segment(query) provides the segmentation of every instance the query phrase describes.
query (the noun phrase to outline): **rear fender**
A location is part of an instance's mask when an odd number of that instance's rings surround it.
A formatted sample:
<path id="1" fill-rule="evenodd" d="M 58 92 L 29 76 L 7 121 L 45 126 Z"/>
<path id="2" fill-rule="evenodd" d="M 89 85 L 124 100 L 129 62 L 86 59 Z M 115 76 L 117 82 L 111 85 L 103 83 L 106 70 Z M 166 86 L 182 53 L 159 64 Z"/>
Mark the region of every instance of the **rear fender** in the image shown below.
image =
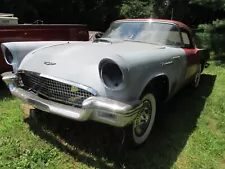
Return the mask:
<path id="1" fill-rule="evenodd" d="M 210 58 L 210 54 L 209 50 L 205 49 L 196 49 L 198 50 L 198 54 L 200 58 L 201 68 L 202 72 L 206 66 L 207 62 Z"/>

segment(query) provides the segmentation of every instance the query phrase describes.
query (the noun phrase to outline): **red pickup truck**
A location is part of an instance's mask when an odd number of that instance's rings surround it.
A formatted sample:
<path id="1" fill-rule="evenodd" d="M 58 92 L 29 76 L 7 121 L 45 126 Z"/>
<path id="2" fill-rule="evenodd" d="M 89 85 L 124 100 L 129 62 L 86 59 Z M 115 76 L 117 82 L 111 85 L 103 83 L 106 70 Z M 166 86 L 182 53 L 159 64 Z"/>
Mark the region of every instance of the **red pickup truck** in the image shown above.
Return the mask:
<path id="1" fill-rule="evenodd" d="M 87 41 L 89 40 L 89 36 L 88 29 L 86 25 L 76 24 L 52 24 L 48 25 L 48 24 L 37 25 L 29 24 L 19 24 L 17 25 L 0 25 L 0 44 L 5 42 L 9 42 L 30 41 Z M 0 51 L 0 74 L 6 71 L 7 71 L 11 70 L 11 66 L 7 65 L 4 59 L 2 51 Z"/>

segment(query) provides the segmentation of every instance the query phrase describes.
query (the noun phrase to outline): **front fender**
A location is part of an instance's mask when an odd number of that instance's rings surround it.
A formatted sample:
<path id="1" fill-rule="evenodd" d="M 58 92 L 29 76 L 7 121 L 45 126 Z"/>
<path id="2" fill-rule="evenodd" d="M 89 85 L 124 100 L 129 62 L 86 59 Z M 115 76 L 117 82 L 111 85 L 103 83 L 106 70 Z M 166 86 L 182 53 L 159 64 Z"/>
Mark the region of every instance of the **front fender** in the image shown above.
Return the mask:
<path id="1" fill-rule="evenodd" d="M 157 50 L 149 52 L 141 52 L 137 53 L 132 56 L 128 57 L 129 56 L 123 58 L 129 62 L 128 65 L 130 69 L 130 72 L 129 72 L 132 77 L 129 82 L 130 85 L 128 86 L 127 91 L 128 95 L 127 99 L 132 100 L 134 100 L 139 99 L 142 93 L 148 84 L 154 78 L 162 75 L 167 77 L 169 86 L 168 87 L 168 98 L 172 95 L 177 92 L 184 82 L 184 75 L 185 71 L 186 57 L 185 52 L 181 49 L 175 48 L 171 48 L 167 47 L 166 49 Z M 180 58 L 178 59 L 174 59 L 172 58 L 176 56 L 180 56 Z M 168 64 L 163 64 L 163 63 L 167 63 Z"/>
<path id="2" fill-rule="evenodd" d="M 42 41 L 40 42 L 14 42 L 2 43 L 2 45 L 1 46 L 4 57 L 5 60 L 7 64 L 11 65 L 13 67 L 13 71 L 16 72 L 17 72 L 19 66 L 24 57 L 29 53 L 34 50 L 42 47 L 50 45 L 63 43 L 63 41 Z"/>

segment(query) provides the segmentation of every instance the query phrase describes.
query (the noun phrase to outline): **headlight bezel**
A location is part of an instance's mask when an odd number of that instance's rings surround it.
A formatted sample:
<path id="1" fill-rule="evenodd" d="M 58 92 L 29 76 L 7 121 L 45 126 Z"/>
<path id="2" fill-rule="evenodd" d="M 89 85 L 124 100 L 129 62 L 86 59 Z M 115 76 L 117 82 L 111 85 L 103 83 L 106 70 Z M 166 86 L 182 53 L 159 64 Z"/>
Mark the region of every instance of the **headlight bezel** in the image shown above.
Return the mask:
<path id="1" fill-rule="evenodd" d="M 114 61 L 110 59 L 106 58 L 108 59 L 104 59 L 100 61 L 99 66 L 99 72 L 100 78 L 102 82 L 105 87 L 106 88 L 113 91 L 120 90 L 124 88 L 126 83 L 125 82 L 125 73 L 123 69 Z M 121 73 L 121 81 L 118 86 L 111 86 L 109 85 L 105 82 L 106 80 L 103 75 L 104 75 L 104 67 L 108 65 L 109 64 L 116 66 L 118 70 L 117 71 L 119 70 Z M 110 79 L 110 80 L 114 80 L 112 79 L 114 78 Z"/>
<path id="2" fill-rule="evenodd" d="M 10 48 L 5 47 L 4 50 L 4 56 L 5 60 L 8 65 L 12 65 L 14 60 L 14 58 L 12 52 L 8 49 Z"/>

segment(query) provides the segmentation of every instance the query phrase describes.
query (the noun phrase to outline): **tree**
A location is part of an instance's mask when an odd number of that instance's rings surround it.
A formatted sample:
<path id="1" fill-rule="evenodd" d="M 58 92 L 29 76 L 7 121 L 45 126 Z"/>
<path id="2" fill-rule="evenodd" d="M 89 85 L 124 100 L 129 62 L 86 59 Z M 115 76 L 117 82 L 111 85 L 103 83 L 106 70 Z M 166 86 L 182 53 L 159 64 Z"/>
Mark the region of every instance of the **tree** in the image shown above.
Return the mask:
<path id="1" fill-rule="evenodd" d="M 125 0 L 121 8 L 121 13 L 120 13 L 122 17 L 127 18 L 136 18 L 140 17 L 147 18 L 152 17 L 150 16 L 154 15 L 153 10 L 153 5 L 154 5 L 152 1 L 136 0 Z"/>
<path id="2" fill-rule="evenodd" d="M 191 0 L 190 3 L 192 4 L 196 4 L 200 6 L 206 7 L 215 10 L 213 11 L 221 10 L 225 10 L 225 0 Z"/>
<path id="3" fill-rule="evenodd" d="M 225 22 L 224 18 L 225 10 L 225 0 L 191 0 L 191 4 L 193 4 L 198 5 L 199 9 L 206 9 L 210 12 L 204 13 L 207 16 L 211 16 L 208 20 L 207 24 L 201 24 L 198 26 L 197 33 L 197 41 L 200 47 L 207 48 L 213 53 L 214 59 L 220 59 L 224 58 L 225 54 L 225 49 L 223 45 L 225 42 L 224 34 L 225 32 Z"/>
<path id="4" fill-rule="evenodd" d="M 125 0 L 121 8 L 121 16 L 125 17 L 126 18 L 136 18 L 140 17 L 149 18 L 151 17 L 156 18 L 167 18 L 170 12 L 169 8 L 171 3 L 171 0 L 148 0 L 150 1 L 142 0 Z"/>

